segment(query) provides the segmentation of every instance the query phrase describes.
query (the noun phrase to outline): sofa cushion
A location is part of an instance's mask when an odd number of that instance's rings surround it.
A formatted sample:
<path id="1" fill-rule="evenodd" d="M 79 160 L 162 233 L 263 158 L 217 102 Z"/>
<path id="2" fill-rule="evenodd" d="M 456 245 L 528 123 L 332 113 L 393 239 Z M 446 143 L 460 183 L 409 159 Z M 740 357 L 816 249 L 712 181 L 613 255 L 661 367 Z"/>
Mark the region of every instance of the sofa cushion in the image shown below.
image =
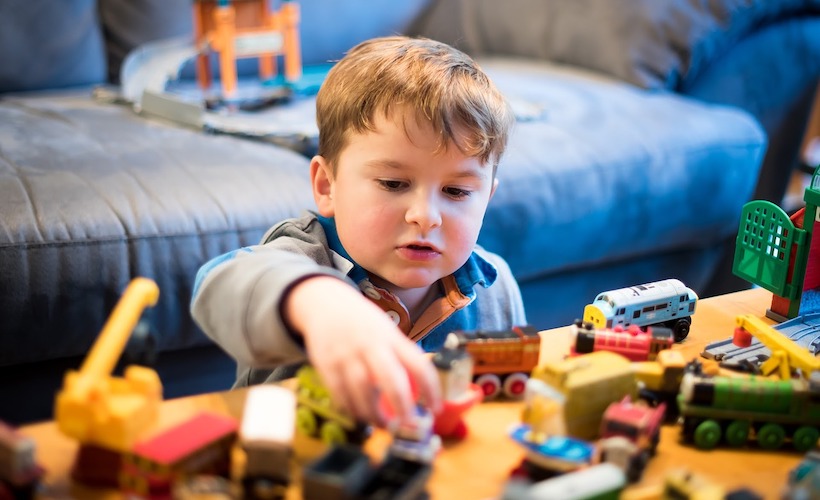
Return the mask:
<path id="1" fill-rule="evenodd" d="M 736 234 L 741 207 L 752 196 L 767 138 L 753 117 L 735 108 L 708 104 L 673 93 L 652 92 L 594 73 L 539 61 L 502 58 L 478 60 L 512 104 L 517 121 L 499 170 L 500 185 L 488 208 L 479 243 L 506 258 L 519 281 L 585 267 L 639 258 L 643 255 L 711 247 Z M 305 123 L 305 117 L 297 121 L 292 113 L 314 115 L 313 100 L 301 100 L 291 105 L 267 111 L 262 123 Z M 302 125 L 293 132 L 304 133 L 308 130 Z"/>
<path id="2" fill-rule="evenodd" d="M 438 0 L 423 21 L 414 29 L 419 33 L 454 45 L 474 55 L 508 55 L 534 58 L 596 70 L 642 87 L 674 89 L 686 78 L 692 79 L 711 65 L 715 58 L 761 26 L 792 16 L 820 13 L 820 0 L 719 0 L 701 1 L 679 0 L 628 0 L 624 1 L 598 0 L 520 0 L 501 2 L 494 0 Z"/>
<path id="3" fill-rule="evenodd" d="M 95 0 L 63 0 L 56 2 L 45 0 L 5 0 L 0 3 L 0 84 L 0 92 L 64 87 L 104 82 L 106 67 L 101 31 L 99 26 Z"/>
<path id="4" fill-rule="evenodd" d="M 210 343 L 192 323 L 188 310 L 196 270 L 208 259 L 239 246 L 257 243 L 269 225 L 313 206 L 306 158 L 282 148 L 227 136 L 212 135 L 148 120 L 133 113 L 129 108 L 94 102 L 87 91 L 77 94 L 7 97 L 0 101 L 0 263 L 0 310 L 5 311 L 0 330 L 0 366 L 84 354 L 131 278 L 139 275 L 155 279 L 161 290 L 159 304 L 146 312 L 155 327 L 161 351 Z"/>
<path id="5" fill-rule="evenodd" d="M 651 92 L 588 72 L 540 62 L 505 59 L 481 59 L 481 64 L 505 95 L 543 110 L 541 115 L 518 121 L 499 169 L 500 184 L 488 210 L 479 242 L 506 257 L 519 280 L 602 264 L 639 258 L 645 255 L 710 247 L 736 234 L 741 207 L 752 195 L 766 143 L 765 136 L 753 117 L 735 108 L 707 104 L 672 93 Z"/>

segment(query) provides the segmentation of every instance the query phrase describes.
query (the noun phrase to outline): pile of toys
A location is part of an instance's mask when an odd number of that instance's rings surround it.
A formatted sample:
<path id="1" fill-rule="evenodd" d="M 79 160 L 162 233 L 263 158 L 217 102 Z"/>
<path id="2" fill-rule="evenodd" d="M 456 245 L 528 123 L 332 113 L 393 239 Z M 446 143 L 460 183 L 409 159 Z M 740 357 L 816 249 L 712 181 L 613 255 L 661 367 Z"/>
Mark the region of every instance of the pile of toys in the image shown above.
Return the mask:
<path id="1" fill-rule="evenodd" d="M 808 455 L 789 477 L 785 499 L 818 496 L 820 479 L 816 448 L 820 432 L 820 361 L 780 332 L 752 316 L 738 316 L 734 343 L 747 346 L 754 337 L 773 351 L 755 374 L 720 375 L 715 363 L 684 359 L 672 344 L 687 333 L 698 297 L 676 279 L 601 293 L 585 310 L 584 318 L 570 327 L 572 342 L 563 360 L 539 363 L 541 335 L 529 325 L 502 331 L 454 331 L 431 360 L 438 371 L 445 409 L 433 416 L 420 401 L 413 419 L 389 430 L 390 443 L 382 457 L 376 460 L 362 449 L 372 430 L 333 405 L 332 398 L 316 371 L 307 364 L 298 371 L 295 390 L 274 384 L 249 388 L 241 420 L 204 411 L 174 426 L 155 431 L 163 389 L 155 371 L 143 366 L 128 366 L 121 378 L 110 375 L 143 311 L 157 302 L 159 291 L 154 282 L 139 277 L 130 284 L 79 370 L 68 372 L 55 404 L 55 420 L 60 430 L 79 444 L 71 475 L 75 482 L 94 487 L 117 488 L 132 498 L 192 498 L 205 494 L 228 498 L 283 498 L 293 485 L 296 468 L 303 498 L 423 498 L 442 439 L 456 443 L 469 435 L 463 414 L 482 401 L 498 397 L 524 400 L 520 421 L 513 422 L 508 437 L 522 448 L 524 459 L 510 474 L 502 496 L 509 499 L 554 498 L 616 498 L 641 477 L 646 466 L 658 450 L 663 425 L 680 425 L 683 440 L 705 450 L 722 444 L 738 447 L 754 442 L 759 449 L 791 449 Z M 32 498 L 44 471 L 34 461 L 34 442 L 6 426 L 0 426 L 0 498 Z M 734 498 L 703 478 L 682 470 L 670 471 L 656 497 L 693 498 L 694 491 L 710 491 L 710 498 Z M 295 433 L 324 444 L 324 452 L 308 463 L 295 463 Z M 745 498 L 758 498 L 752 491 L 744 491 Z"/>

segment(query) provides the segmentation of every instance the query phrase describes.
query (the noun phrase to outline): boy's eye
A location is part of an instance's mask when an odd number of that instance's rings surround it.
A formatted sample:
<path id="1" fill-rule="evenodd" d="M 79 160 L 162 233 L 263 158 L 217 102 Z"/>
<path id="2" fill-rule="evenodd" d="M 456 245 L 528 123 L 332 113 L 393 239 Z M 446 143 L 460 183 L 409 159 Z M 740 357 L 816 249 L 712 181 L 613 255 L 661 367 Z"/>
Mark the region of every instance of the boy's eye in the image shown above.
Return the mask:
<path id="1" fill-rule="evenodd" d="M 380 185 L 380 186 L 390 191 L 395 191 L 401 189 L 406 186 L 406 182 L 397 180 L 381 179 L 377 181 Z"/>
<path id="2" fill-rule="evenodd" d="M 459 199 L 468 197 L 471 195 L 471 191 L 459 188 L 453 187 L 444 188 L 444 192 L 449 196 L 453 198 Z"/>

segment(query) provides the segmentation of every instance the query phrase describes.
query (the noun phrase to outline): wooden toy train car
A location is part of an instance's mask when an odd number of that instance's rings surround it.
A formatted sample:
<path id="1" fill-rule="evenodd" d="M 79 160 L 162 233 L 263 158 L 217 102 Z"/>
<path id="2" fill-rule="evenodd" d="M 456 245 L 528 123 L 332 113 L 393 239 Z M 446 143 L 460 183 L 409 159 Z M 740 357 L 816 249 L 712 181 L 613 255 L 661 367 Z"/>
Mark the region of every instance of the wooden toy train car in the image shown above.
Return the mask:
<path id="1" fill-rule="evenodd" d="M 810 379 L 774 380 L 760 377 L 742 378 L 714 376 L 708 377 L 687 373 L 683 379 L 678 400 L 679 410 L 683 420 L 683 438 L 704 449 L 712 449 L 723 439 L 731 446 L 745 445 L 753 434 L 759 446 L 764 449 L 778 449 L 789 437 L 795 450 L 804 452 L 815 447 L 820 436 L 820 376 L 814 376 Z"/>
<path id="2" fill-rule="evenodd" d="M 523 396 L 529 374 L 537 364 L 539 360 L 541 337 L 533 326 L 520 326 L 510 330 L 488 331 L 461 331 L 455 332 L 459 339 L 473 359 L 474 382 L 483 390 L 485 399 L 493 398 L 503 390 L 504 394 L 512 398 L 519 398 Z"/>
<path id="3" fill-rule="evenodd" d="M 230 417 L 204 412 L 155 436 L 135 444 L 132 450 L 124 455 L 120 477 L 120 487 L 126 494 L 142 498 L 170 498 L 175 481 L 196 474 L 208 474 L 230 477 L 230 451 L 237 436 L 237 422 Z"/>
<path id="4" fill-rule="evenodd" d="M 626 328 L 619 326 L 612 328 L 597 328 L 591 323 L 578 320 L 572 325 L 571 329 L 574 339 L 570 347 L 570 356 L 604 350 L 620 354 L 632 361 L 654 361 L 661 350 L 669 349 L 674 343 L 674 335 L 671 329 L 660 326 L 649 327 L 644 331 L 637 325 L 631 325 Z"/>
<path id="5" fill-rule="evenodd" d="M 654 325 L 661 325 L 672 329 L 676 341 L 680 342 L 688 335 L 691 323 L 691 317 L 695 310 L 698 298 L 695 292 L 676 279 L 669 279 L 660 281 L 603 292 L 596 297 L 593 302 L 585 307 L 582 318 L 600 328 L 612 328 L 619 325 L 625 327 L 634 324 L 642 327 Z"/>

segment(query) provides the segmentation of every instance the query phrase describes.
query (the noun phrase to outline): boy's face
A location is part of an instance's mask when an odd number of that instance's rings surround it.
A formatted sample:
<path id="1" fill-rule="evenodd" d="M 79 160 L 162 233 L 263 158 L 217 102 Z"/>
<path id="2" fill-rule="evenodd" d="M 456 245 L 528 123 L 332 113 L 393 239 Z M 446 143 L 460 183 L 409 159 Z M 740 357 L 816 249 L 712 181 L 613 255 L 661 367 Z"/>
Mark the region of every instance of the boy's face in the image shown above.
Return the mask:
<path id="1" fill-rule="evenodd" d="M 382 286 L 410 289 L 427 287 L 461 267 L 474 249 L 488 202 L 497 184 L 490 165 L 484 165 L 479 158 L 464 156 L 454 144 L 437 152 L 437 137 L 428 123 L 417 123 L 411 116 L 404 126 L 402 113 L 394 112 L 389 119 L 379 115 L 374 120 L 375 132 L 350 134 L 347 145 L 340 153 L 333 178 L 329 166 L 321 156 L 315 157 L 311 165 L 314 193 L 320 213 L 325 216 L 335 216 L 338 233 L 344 247 L 356 262 L 385 283 L 376 283 Z"/>

